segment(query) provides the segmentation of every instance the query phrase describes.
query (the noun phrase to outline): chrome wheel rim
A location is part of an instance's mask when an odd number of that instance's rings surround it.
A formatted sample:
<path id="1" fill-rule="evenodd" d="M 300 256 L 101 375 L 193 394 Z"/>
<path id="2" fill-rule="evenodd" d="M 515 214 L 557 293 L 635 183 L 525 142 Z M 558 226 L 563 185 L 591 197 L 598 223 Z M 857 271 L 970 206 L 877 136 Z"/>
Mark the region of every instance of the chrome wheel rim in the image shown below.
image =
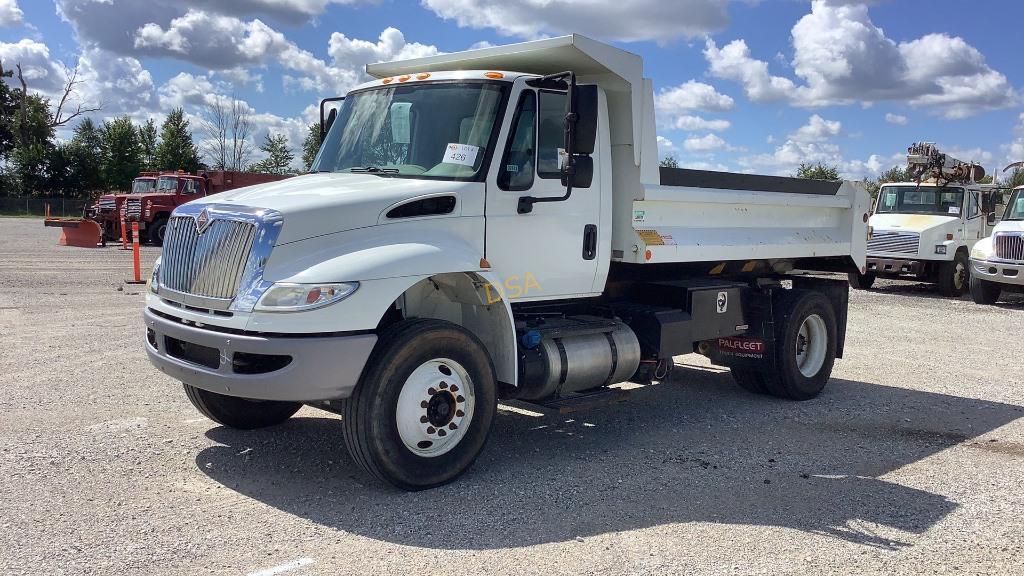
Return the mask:
<path id="1" fill-rule="evenodd" d="M 954 279 L 953 277 L 954 287 L 958 290 L 962 290 L 965 284 L 966 271 L 966 267 L 960 262 L 956 262 L 954 269 Z"/>
<path id="2" fill-rule="evenodd" d="M 464 437 L 472 420 L 475 404 L 475 392 L 472 380 L 463 366 L 454 360 L 443 358 L 426 361 L 413 371 L 406 380 L 399 395 L 396 411 L 397 426 L 400 438 L 407 449 L 418 456 L 427 457 L 437 457 L 453 449 Z"/>
<path id="3" fill-rule="evenodd" d="M 827 333 L 825 321 L 818 314 L 812 314 L 805 318 L 798 331 L 795 354 L 797 366 L 802 375 L 809 378 L 815 376 L 821 369 L 824 363 L 827 349 Z"/>

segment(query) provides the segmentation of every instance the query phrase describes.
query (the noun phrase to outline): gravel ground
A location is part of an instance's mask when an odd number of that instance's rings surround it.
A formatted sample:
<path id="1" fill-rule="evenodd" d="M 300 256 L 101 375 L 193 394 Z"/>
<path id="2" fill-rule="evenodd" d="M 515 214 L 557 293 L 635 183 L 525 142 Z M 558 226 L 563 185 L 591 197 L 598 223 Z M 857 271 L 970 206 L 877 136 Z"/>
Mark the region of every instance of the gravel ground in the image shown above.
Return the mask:
<path id="1" fill-rule="evenodd" d="M 882 281 L 876 290 L 852 293 L 847 357 L 836 364 L 833 381 L 820 398 L 802 404 L 755 396 L 736 388 L 727 372 L 687 355 L 668 382 L 635 390 L 625 402 L 566 417 L 501 410 L 485 452 L 468 474 L 452 485 L 412 495 L 374 483 L 357 469 L 344 450 L 339 417 L 305 407 L 294 419 L 272 430 L 239 433 L 200 418 L 178 385 L 148 365 L 142 344 L 140 287 L 122 284 L 130 269 L 129 251 L 56 247 L 58 232 L 28 218 L 0 220 L 0 570 L 3 574 L 245 574 L 255 572 L 298 574 L 723 574 L 1022 573 L 1024 561 L 1024 381 L 1016 352 L 1024 320 L 1024 299 L 992 308 L 936 297 L 924 285 Z M 144 247 L 144 271 L 158 253 Z"/>

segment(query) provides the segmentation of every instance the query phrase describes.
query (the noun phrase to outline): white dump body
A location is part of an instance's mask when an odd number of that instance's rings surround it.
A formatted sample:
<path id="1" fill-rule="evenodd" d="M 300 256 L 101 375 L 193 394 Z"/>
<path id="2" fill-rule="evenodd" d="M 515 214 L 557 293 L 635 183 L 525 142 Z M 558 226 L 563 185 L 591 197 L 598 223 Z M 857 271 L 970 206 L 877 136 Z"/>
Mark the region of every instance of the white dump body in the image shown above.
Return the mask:
<path id="1" fill-rule="evenodd" d="M 637 263 L 706 262 L 753 260 L 779 260 L 818 257 L 850 257 L 860 268 L 865 260 L 869 196 L 860 185 L 851 182 L 835 183 L 837 189 L 835 195 L 700 187 L 696 186 L 643 185 L 641 198 L 627 202 L 631 210 L 616 210 L 612 254 L 621 255 L 621 261 Z"/>

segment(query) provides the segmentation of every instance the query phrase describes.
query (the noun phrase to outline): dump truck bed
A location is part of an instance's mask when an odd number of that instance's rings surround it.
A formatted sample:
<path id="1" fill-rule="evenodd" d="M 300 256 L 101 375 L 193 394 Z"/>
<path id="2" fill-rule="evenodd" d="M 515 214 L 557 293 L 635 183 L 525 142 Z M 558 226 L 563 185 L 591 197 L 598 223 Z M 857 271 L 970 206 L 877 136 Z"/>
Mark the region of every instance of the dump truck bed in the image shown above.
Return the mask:
<path id="1" fill-rule="evenodd" d="M 863 187 L 856 183 L 682 169 L 660 168 L 660 184 L 644 184 L 639 194 L 627 199 L 617 189 L 613 249 L 614 260 L 643 264 L 764 260 L 789 260 L 819 258 L 849 257 L 858 268 L 864 265 L 869 197 Z"/>

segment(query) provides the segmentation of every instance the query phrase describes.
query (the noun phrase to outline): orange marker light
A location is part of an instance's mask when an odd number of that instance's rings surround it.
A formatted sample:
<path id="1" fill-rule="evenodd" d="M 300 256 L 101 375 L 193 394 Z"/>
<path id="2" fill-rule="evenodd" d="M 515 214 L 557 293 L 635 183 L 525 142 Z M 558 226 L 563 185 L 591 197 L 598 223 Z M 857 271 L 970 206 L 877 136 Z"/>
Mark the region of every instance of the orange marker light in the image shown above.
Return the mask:
<path id="1" fill-rule="evenodd" d="M 652 258 L 652 251 L 649 249 L 648 248 L 645 252 L 645 260 L 650 261 Z"/>
<path id="2" fill-rule="evenodd" d="M 416 74 L 416 79 L 420 80 L 424 80 L 429 78 L 432 75 L 429 73 L 421 73 L 417 75 Z"/>
<path id="3" fill-rule="evenodd" d="M 405 82 L 412 78 L 411 77 L 410 75 L 404 75 L 398 78 L 399 83 L 400 82 Z"/>
<path id="4" fill-rule="evenodd" d="M 504 74 L 499 72 L 486 72 L 484 75 L 485 77 L 495 79 L 502 79 L 504 76 Z"/>
<path id="5" fill-rule="evenodd" d="M 393 80 L 393 78 L 389 77 L 382 80 L 383 85 L 384 84 L 388 84 L 392 82 Z"/>

